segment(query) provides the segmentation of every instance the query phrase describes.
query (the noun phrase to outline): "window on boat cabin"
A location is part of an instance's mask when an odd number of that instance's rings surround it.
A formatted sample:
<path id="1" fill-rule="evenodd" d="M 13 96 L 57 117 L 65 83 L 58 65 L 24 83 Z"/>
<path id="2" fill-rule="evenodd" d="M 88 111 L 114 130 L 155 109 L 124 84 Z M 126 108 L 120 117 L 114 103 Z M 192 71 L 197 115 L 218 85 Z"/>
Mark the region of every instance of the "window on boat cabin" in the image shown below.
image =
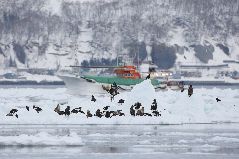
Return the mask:
<path id="1" fill-rule="evenodd" d="M 125 72 L 124 76 L 128 77 L 132 75 L 130 73 L 126 73 Z"/>

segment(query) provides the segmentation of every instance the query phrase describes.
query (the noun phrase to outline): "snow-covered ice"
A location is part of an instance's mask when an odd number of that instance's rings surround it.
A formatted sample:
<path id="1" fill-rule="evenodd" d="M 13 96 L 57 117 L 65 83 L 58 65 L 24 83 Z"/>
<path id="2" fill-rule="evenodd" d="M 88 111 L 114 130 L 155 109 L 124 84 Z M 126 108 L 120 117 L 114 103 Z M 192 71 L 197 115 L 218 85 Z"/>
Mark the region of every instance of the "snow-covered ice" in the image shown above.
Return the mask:
<path id="1" fill-rule="evenodd" d="M 22 159 L 31 158 L 98 158 L 134 158 L 138 156 L 142 158 L 160 157 L 165 158 L 236 158 L 239 154 L 238 145 L 239 147 L 239 129 L 238 124 L 192 124 L 188 125 L 0 125 L 0 159 L 18 158 Z"/>
<path id="2" fill-rule="evenodd" d="M 0 124 L 171 124 L 194 123 L 209 123 L 232 122 L 239 122 L 239 90 L 227 88 L 226 89 L 214 88 L 194 88 L 194 94 L 190 97 L 187 96 L 187 91 L 182 92 L 169 90 L 167 91 L 155 91 L 149 81 L 145 81 L 140 84 L 135 86 L 133 90 L 129 92 L 123 92 L 116 96 L 114 101 L 111 102 L 109 95 L 95 95 L 97 102 L 91 102 L 91 96 L 75 96 L 67 93 L 66 88 L 57 88 L 53 89 L 43 88 L 0 88 L 0 111 Z M 71 108 L 82 107 L 83 112 L 89 110 L 94 114 L 97 109 L 102 109 L 106 106 L 110 106 L 109 110 L 122 110 L 126 116 L 119 116 L 108 119 L 95 117 L 89 118 L 82 114 L 73 114 L 68 117 L 58 115 L 54 110 L 57 104 L 62 103 L 61 109 L 65 109 L 68 104 Z M 132 117 L 129 113 L 130 106 L 137 102 L 141 102 L 145 108 L 145 112 L 151 113 L 150 108 L 154 98 L 158 103 L 158 109 L 162 115 L 159 117 L 149 117 L 143 116 Z M 16 108 L 20 111 L 17 112 L 19 118 L 6 116 L 12 108 Z M 42 112 L 38 113 L 32 109 L 32 105 L 40 106 L 43 110 Z M 119 99 L 125 99 L 125 103 L 121 105 L 118 103 Z M 25 106 L 30 106 L 30 111 L 25 110 Z M 220 98 L 222 102 L 216 102 L 216 97 Z"/>
<path id="3" fill-rule="evenodd" d="M 132 91 L 128 92 L 121 92 L 111 103 L 109 95 L 95 95 L 97 102 L 91 102 L 91 96 L 78 96 L 69 94 L 66 88 L 48 87 L 35 87 L 33 88 L 24 86 L 16 87 L 9 87 L 5 86 L 0 88 L 0 159 L 54 158 L 107 158 L 172 158 L 237 158 L 239 154 L 239 129 L 238 125 L 239 115 L 239 93 L 238 89 L 224 88 L 194 88 L 194 94 L 189 98 L 186 91 L 182 92 L 169 90 L 165 91 L 155 91 L 149 81 L 146 81 L 134 87 Z M 68 117 L 64 116 L 60 116 L 53 110 L 59 102 L 64 110 L 68 104 L 72 108 L 81 106 L 83 111 L 90 110 L 93 114 L 96 109 L 101 109 L 105 106 L 109 105 L 111 110 L 116 110 L 120 109 L 124 112 L 126 116 L 108 118 L 99 118 L 95 117 L 89 118 L 82 114 L 72 114 Z M 129 111 L 130 106 L 136 102 L 141 102 L 145 108 L 145 112 L 149 112 L 154 98 L 158 103 L 158 109 L 161 111 L 162 117 L 148 117 L 144 116 L 134 117 L 130 116 Z M 13 108 L 18 108 L 18 118 L 5 115 Z M 44 110 L 39 113 L 32 109 L 33 105 L 39 106 Z M 117 101 L 122 98 L 125 99 L 125 103 L 121 105 Z M 30 111 L 25 110 L 25 106 L 30 106 Z M 222 102 L 216 102 L 216 97 L 220 98 Z"/>
<path id="4" fill-rule="evenodd" d="M 75 133 L 70 134 L 66 136 L 58 136 L 49 134 L 45 132 L 39 132 L 39 133 L 35 135 L 31 135 L 23 134 L 16 136 L 0 136 L 0 145 L 5 146 L 15 146 L 19 145 L 24 146 L 76 146 L 83 145 L 81 138 Z"/>

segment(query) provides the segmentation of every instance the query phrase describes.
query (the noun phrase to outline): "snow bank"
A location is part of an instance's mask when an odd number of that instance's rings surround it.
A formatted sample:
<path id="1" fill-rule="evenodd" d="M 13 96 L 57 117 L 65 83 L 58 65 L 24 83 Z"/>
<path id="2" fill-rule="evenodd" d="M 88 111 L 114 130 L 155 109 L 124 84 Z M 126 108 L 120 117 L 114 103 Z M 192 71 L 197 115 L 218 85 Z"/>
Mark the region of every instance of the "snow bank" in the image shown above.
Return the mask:
<path id="1" fill-rule="evenodd" d="M 35 135 L 30 135 L 22 134 L 18 136 L 0 136 L 0 145 L 9 146 L 15 146 L 19 145 L 24 146 L 64 146 L 76 146 L 83 145 L 83 143 L 81 139 L 77 134 L 72 132 L 72 133 L 67 136 L 57 136 L 51 135 L 45 132 L 41 132 Z"/>
<path id="2" fill-rule="evenodd" d="M 172 90 L 155 92 L 150 82 L 147 80 L 135 86 L 131 92 L 123 92 L 116 96 L 114 101 L 110 102 L 110 95 L 99 96 L 95 95 L 96 102 L 91 102 L 91 96 L 75 96 L 65 93 L 67 92 L 65 88 L 50 89 L 18 88 L 0 88 L 0 124 L 171 124 L 194 123 L 207 123 L 230 122 L 239 122 L 239 90 L 212 88 L 214 89 L 198 88 L 194 89 L 194 94 L 190 97 L 188 97 L 187 92 L 173 91 Z M 126 115 L 109 118 L 100 118 L 96 117 L 88 118 L 83 114 L 72 114 L 68 117 L 58 115 L 54 110 L 57 104 L 62 103 L 61 109 L 64 110 L 68 104 L 72 109 L 80 106 L 85 113 L 89 109 L 93 115 L 97 109 L 103 110 L 103 107 L 110 106 L 109 110 L 121 110 Z M 145 112 L 151 113 L 150 107 L 154 99 L 156 99 L 158 103 L 158 109 L 163 116 L 157 117 L 138 116 L 136 117 L 130 116 L 129 112 L 130 106 L 140 101 L 145 108 Z M 17 113 L 19 118 L 8 116 L 5 115 L 13 108 L 17 108 L 19 110 Z M 38 113 L 32 109 L 32 105 L 40 106 L 43 110 L 42 112 Z M 121 105 L 118 103 L 119 99 L 124 99 L 125 103 Z M 26 105 L 31 106 L 29 112 L 25 108 Z M 222 102 L 216 102 L 216 97 L 220 98 Z"/>
<path id="3" fill-rule="evenodd" d="M 209 141 L 216 142 L 223 142 L 221 141 L 231 143 L 235 142 L 239 142 L 239 139 L 237 138 L 226 137 L 220 136 L 216 136 L 214 137 Z"/>
<path id="4" fill-rule="evenodd" d="M 39 82 L 44 81 L 60 81 L 62 80 L 57 77 L 58 76 L 43 75 L 35 75 L 24 73 L 26 74 L 22 77 L 26 77 L 26 80 L 35 81 Z"/>

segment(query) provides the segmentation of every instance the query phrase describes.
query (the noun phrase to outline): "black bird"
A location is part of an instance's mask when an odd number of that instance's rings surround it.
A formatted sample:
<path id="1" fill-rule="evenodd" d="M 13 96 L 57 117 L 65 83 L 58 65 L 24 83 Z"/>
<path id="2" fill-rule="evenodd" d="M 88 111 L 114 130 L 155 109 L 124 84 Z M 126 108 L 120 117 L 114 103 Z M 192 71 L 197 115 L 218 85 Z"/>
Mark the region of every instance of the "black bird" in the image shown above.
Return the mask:
<path id="1" fill-rule="evenodd" d="M 121 99 L 117 102 L 120 103 L 122 105 L 123 104 L 125 100 Z"/>
<path id="2" fill-rule="evenodd" d="M 151 110 L 157 110 L 157 102 L 156 104 L 152 104 L 151 106 Z"/>
<path id="3" fill-rule="evenodd" d="M 61 105 L 57 104 L 56 108 L 53 110 L 58 113 L 60 110 L 60 106 Z"/>
<path id="4" fill-rule="evenodd" d="M 144 116 L 151 116 L 152 118 L 152 115 L 148 113 L 144 113 Z"/>
<path id="5" fill-rule="evenodd" d="M 77 114 L 79 112 L 76 108 L 72 110 L 71 113 L 73 113 Z"/>
<path id="6" fill-rule="evenodd" d="M 9 113 L 5 116 L 13 116 L 13 113 Z M 18 118 L 18 115 L 16 113 L 15 117 Z"/>
<path id="7" fill-rule="evenodd" d="M 125 116 L 125 114 L 121 112 L 123 110 L 117 110 L 119 116 Z"/>
<path id="8" fill-rule="evenodd" d="M 157 103 L 156 99 L 154 99 L 152 104 L 157 104 Z"/>
<path id="9" fill-rule="evenodd" d="M 185 59 L 187 59 L 185 55 L 184 58 Z"/>
<path id="10" fill-rule="evenodd" d="M 91 101 L 96 102 L 96 98 L 92 95 Z"/>
<path id="11" fill-rule="evenodd" d="M 33 109 L 37 111 L 38 114 L 41 110 L 42 112 L 42 108 L 38 107 L 37 108 L 34 104 Z"/>
<path id="12" fill-rule="evenodd" d="M 133 104 L 130 108 L 130 114 L 133 116 L 135 116 L 135 111 L 133 107 L 134 107 Z"/>
<path id="13" fill-rule="evenodd" d="M 155 115 L 153 116 L 161 116 L 161 114 L 157 111 L 153 111 L 151 112 Z"/>
<path id="14" fill-rule="evenodd" d="M 149 73 L 146 77 L 146 79 L 150 79 L 150 75 Z"/>
<path id="15" fill-rule="evenodd" d="M 117 87 L 117 85 L 114 81 L 112 87 L 116 89 Z"/>
<path id="16" fill-rule="evenodd" d="M 81 110 L 82 107 L 78 107 L 80 108 L 74 108 L 80 113 L 84 114 L 86 113 Z"/>
<path id="17" fill-rule="evenodd" d="M 80 113 L 85 114 L 85 112 L 81 110 L 79 110 Z"/>
<path id="18" fill-rule="evenodd" d="M 65 115 L 69 116 L 71 112 L 70 111 L 70 106 L 66 106 L 68 107 L 65 109 Z"/>
<path id="19" fill-rule="evenodd" d="M 191 97 L 193 93 L 193 88 L 191 84 L 188 89 L 188 96 Z"/>
<path id="20" fill-rule="evenodd" d="M 134 107 L 135 105 L 135 109 L 139 109 L 142 105 L 142 104 L 138 102 L 136 103 L 135 103 Z"/>
<path id="21" fill-rule="evenodd" d="M 157 110 L 157 103 L 156 99 L 154 99 L 152 105 L 151 106 L 151 110 Z"/>
<path id="22" fill-rule="evenodd" d="M 110 118 L 111 112 L 110 111 L 106 111 L 105 113 L 105 117 L 108 118 Z"/>
<path id="23" fill-rule="evenodd" d="M 58 111 L 57 113 L 60 115 L 65 115 L 65 111 Z"/>
<path id="24" fill-rule="evenodd" d="M 92 117 L 93 116 L 89 110 L 87 110 L 87 115 L 86 113 L 87 118 L 90 117 Z"/>
<path id="25" fill-rule="evenodd" d="M 26 106 L 27 111 L 29 111 L 30 110 L 28 106 Z"/>
<path id="26" fill-rule="evenodd" d="M 109 110 L 107 109 L 111 106 L 106 106 L 102 109 L 105 110 Z"/>
<path id="27" fill-rule="evenodd" d="M 9 113 L 13 114 L 17 112 L 19 110 L 15 109 L 13 109 L 9 111 L 11 112 Z"/>
<path id="28" fill-rule="evenodd" d="M 11 113 L 9 113 L 5 116 L 13 116 L 13 114 Z"/>
<path id="29" fill-rule="evenodd" d="M 80 113 L 85 114 L 85 112 L 81 110 L 79 110 Z"/>
<path id="30" fill-rule="evenodd" d="M 95 116 L 99 117 L 100 119 L 102 117 L 102 113 L 101 113 L 100 109 L 97 109 L 96 114 L 95 112 Z"/>
<path id="31" fill-rule="evenodd" d="M 29 106 L 26 106 L 26 108 L 29 112 Z"/>
<path id="32" fill-rule="evenodd" d="M 217 102 L 222 101 L 218 98 L 216 98 L 216 100 Z"/>
<path id="33" fill-rule="evenodd" d="M 181 92 L 184 92 L 184 88 L 183 89 L 182 87 Z"/>

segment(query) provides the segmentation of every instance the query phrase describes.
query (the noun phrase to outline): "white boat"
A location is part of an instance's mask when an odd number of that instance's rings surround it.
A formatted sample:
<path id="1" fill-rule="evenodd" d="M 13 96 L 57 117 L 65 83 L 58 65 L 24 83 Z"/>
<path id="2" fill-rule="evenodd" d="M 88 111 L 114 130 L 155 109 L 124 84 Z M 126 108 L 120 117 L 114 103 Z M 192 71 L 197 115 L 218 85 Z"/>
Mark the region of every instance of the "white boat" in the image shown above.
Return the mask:
<path id="1" fill-rule="evenodd" d="M 141 78 L 141 74 L 137 70 L 135 66 L 128 66 L 124 65 L 126 66 L 121 66 L 113 67 L 114 69 L 114 74 L 105 76 L 104 74 L 86 75 L 87 74 L 80 76 L 81 75 L 67 74 L 58 74 L 58 77 L 62 79 L 65 83 L 68 90 L 74 94 L 86 95 L 99 94 L 104 94 L 108 92 L 112 84 L 117 84 L 117 85 L 120 90 L 127 91 L 131 90 L 135 85 L 140 83 L 145 80 L 145 78 Z M 154 79 L 150 79 L 153 86 L 156 88 L 159 86 L 160 82 L 159 80 L 152 78 Z M 106 67 L 93 66 L 96 68 L 104 68 Z"/>
<path id="2" fill-rule="evenodd" d="M 65 84 L 68 89 L 69 93 L 73 94 L 82 95 L 87 95 L 100 94 L 104 94 L 107 92 L 102 88 L 102 84 L 96 82 L 92 80 L 90 81 L 79 76 L 73 75 L 58 75 L 59 78 L 63 80 Z"/>

